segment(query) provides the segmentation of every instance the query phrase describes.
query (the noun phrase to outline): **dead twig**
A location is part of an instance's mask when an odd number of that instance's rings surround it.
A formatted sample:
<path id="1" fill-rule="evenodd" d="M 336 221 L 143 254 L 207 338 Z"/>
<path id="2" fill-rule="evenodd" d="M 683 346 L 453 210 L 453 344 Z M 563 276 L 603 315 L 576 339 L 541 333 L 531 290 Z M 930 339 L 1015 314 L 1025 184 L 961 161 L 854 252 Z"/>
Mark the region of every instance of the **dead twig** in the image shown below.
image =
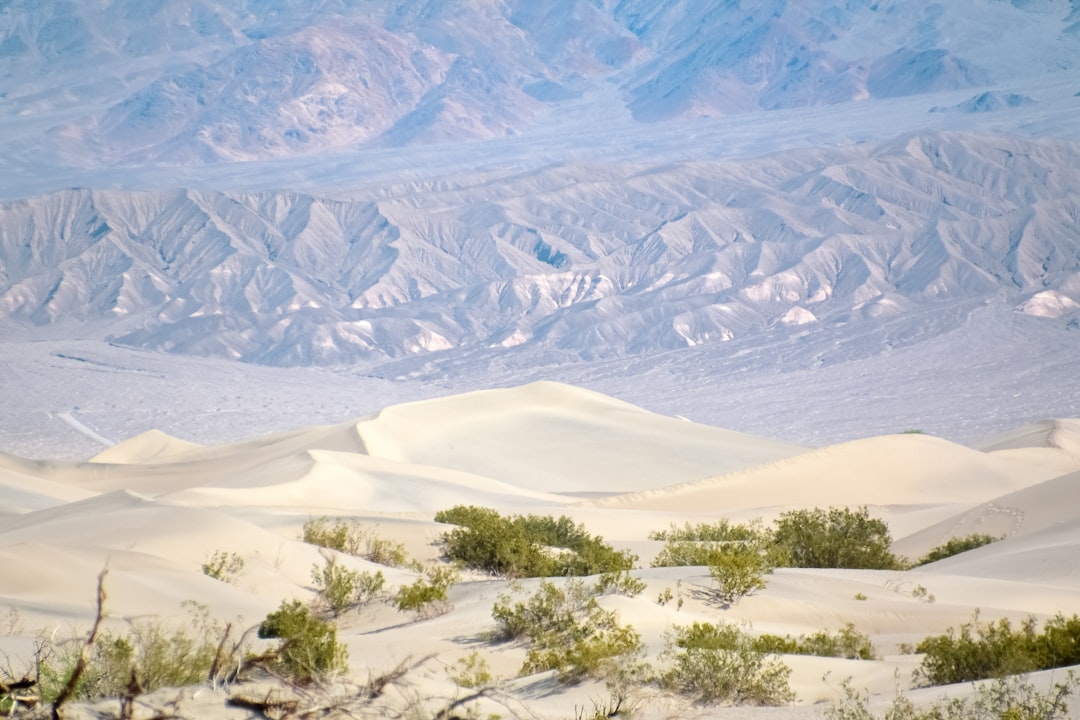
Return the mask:
<path id="1" fill-rule="evenodd" d="M 74 692 L 89 661 L 90 653 L 97 639 L 98 633 L 104 617 L 104 605 L 106 598 L 104 582 L 108 569 L 104 568 L 98 576 L 96 612 L 94 621 L 90 631 L 82 647 L 78 658 L 70 676 L 59 694 L 52 704 L 51 711 L 51 720 L 62 720 L 61 708 L 70 698 Z"/>

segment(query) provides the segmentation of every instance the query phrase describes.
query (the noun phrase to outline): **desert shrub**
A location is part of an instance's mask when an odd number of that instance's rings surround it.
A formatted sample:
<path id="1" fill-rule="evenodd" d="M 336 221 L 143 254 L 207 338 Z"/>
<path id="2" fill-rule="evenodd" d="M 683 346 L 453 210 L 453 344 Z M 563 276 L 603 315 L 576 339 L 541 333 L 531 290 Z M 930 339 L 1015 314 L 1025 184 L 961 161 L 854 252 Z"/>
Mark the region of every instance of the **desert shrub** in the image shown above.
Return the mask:
<path id="1" fill-rule="evenodd" d="M 346 670 L 347 649 L 337 641 L 336 628 L 326 621 L 312 614 L 308 608 L 298 600 L 282 602 L 278 610 L 270 612 L 258 628 L 259 638 L 280 638 L 281 642 L 277 650 L 277 666 L 286 675 L 297 682 L 308 683 Z"/>
<path id="2" fill-rule="evenodd" d="M 447 592 L 451 586 L 461 577 L 455 568 L 443 566 L 427 566 L 413 584 L 401 586 L 394 597 L 394 602 L 399 611 L 412 611 L 419 617 L 429 617 L 444 613 L 449 609 Z"/>
<path id="3" fill-rule="evenodd" d="M 125 634 L 109 631 L 100 632 L 88 650 L 87 662 L 70 698 L 90 700 L 124 695 L 134 681 L 140 691 L 149 692 L 165 687 L 178 687 L 203 683 L 209 679 L 227 631 L 210 618 L 206 609 L 189 603 L 189 621 L 186 628 L 172 629 L 160 620 L 134 620 Z M 71 638 L 64 641 L 43 640 L 39 647 L 37 662 L 38 694 L 43 703 L 54 702 L 71 677 L 84 645 L 84 638 Z"/>
<path id="4" fill-rule="evenodd" d="M 800 654 L 851 659 L 859 659 L 870 660 L 875 658 L 875 650 L 869 637 L 865 634 L 858 631 L 852 623 L 849 623 L 836 632 L 822 631 L 800 637 L 797 642 L 795 653 Z"/>
<path id="5" fill-rule="evenodd" d="M 731 523 L 728 519 L 721 519 L 713 523 L 700 523 L 692 525 L 688 521 L 682 528 L 672 524 L 669 530 L 651 531 L 648 539 L 668 542 L 737 542 L 764 545 L 768 538 L 768 531 L 761 526 L 760 519 L 746 524 Z"/>
<path id="6" fill-rule="evenodd" d="M 773 536 L 774 549 L 777 565 L 805 568 L 836 568 L 901 569 L 905 564 L 890 551 L 891 537 L 887 526 L 883 521 L 870 517 L 866 506 L 854 511 L 847 508 L 831 507 L 827 510 L 818 508 L 785 512 L 775 522 Z"/>
<path id="7" fill-rule="evenodd" d="M 727 702 L 738 704 L 779 705 L 794 700 L 794 695 L 789 684 L 790 669 L 774 656 L 755 649 L 752 638 L 734 625 L 702 623 L 695 622 L 691 627 L 674 627 L 674 634 L 664 655 L 670 662 L 670 667 L 660 675 L 661 685 L 670 690 L 692 696 L 698 701 L 706 703 Z"/>
<path id="8" fill-rule="evenodd" d="M 485 687 L 491 684 L 493 677 L 489 664 L 476 650 L 472 653 L 457 660 L 454 665 L 447 669 L 448 677 L 458 686 L 471 689 Z"/>
<path id="9" fill-rule="evenodd" d="M 332 524 L 329 518 L 323 517 L 305 522 L 302 529 L 302 541 L 306 543 L 352 555 L 360 555 L 363 537 L 362 532 L 358 525 L 341 521 Z"/>
<path id="10" fill-rule="evenodd" d="M 1036 618 L 1030 617 L 1015 627 L 1006 617 L 994 622 L 980 623 L 977 614 L 972 621 L 961 625 L 957 631 L 951 628 L 945 634 L 926 638 L 916 646 L 916 651 L 925 654 L 917 675 L 929 685 L 948 684 L 1002 676 L 1071 665 L 1080 663 L 1080 616 L 1065 617 L 1062 613 L 1047 621 L 1042 632 L 1038 632 Z"/>
<path id="11" fill-rule="evenodd" d="M 528 639 L 550 632 L 560 633 L 576 623 L 576 617 L 582 614 L 595 603 L 595 592 L 579 580 L 570 580 L 560 587 L 549 581 L 541 582 L 536 591 L 523 602 L 505 593 L 500 595 L 493 607 L 492 615 L 498 629 L 491 638 L 497 641 L 515 640 L 524 637 Z"/>
<path id="12" fill-rule="evenodd" d="M 647 583 L 632 576 L 628 570 L 602 573 L 598 576 L 595 588 L 596 595 L 618 594 L 634 598 L 647 588 Z"/>
<path id="13" fill-rule="evenodd" d="M 374 563 L 391 567 L 403 567 L 418 568 L 418 563 L 412 559 L 403 543 L 379 537 L 370 532 L 364 536 L 365 547 L 360 556 Z"/>
<path id="14" fill-rule="evenodd" d="M 373 530 L 363 528 L 358 523 L 341 520 L 331 523 L 329 518 L 324 517 L 317 519 L 312 519 L 303 524 L 302 537 L 303 542 L 366 559 L 377 564 L 395 567 L 410 567 L 415 568 L 417 564 L 410 558 L 403 543 L 378 537 Z"/>
<path id="15" fill-rule="evenodd" d="M 985 534 L 972 534 L 961 538 L 951 538 L 945 543 L 935 547 L 917 561 L 914 565 L 919 566 L 934 562 L 995 542 L 998 538 Z"/>
<path id="16" fill-rule="evenodd" d="M 649 534 L 650 539 L 665 541 L 665 545 L 651 563 L 653 567 L 692 566 L 707 566 L 717 564 L 725 550 L 732 547 L 753 547 L 768 553 L 771 543 L 771 533 L 756 520 L 746 524 L 734 524 L 724 518 L 714 523 L 685 524 L 682 528 L 673 525 L 667 531 L 654 531 Z"/>
<path id="17" fill-rule="evenodd" d="M 493 510 L 471 506 L 458 506 L 436 513 L 435 520 L 459 525 L 443 535 L 442 540 L 447 557 L 473 568 L 511 577 L 580 576 L 631 569 L 636 558 L 626 551 L 617 551 L 565 516 L 558 518 L 531 515 L 506 517 Z"/>
<path id="18" fill-rule="evenodd" d="M 501 595 L 491 611 L 499 630 L 492 637 L 497 640 L 524 639 L 528 645 L 527 658 L 521 669 L 522 675 L 554 669 L 562 682 L 575 682 L 587 677 L 605 677 L 627 672 L 627 666 L 641 666 L 640 658 L 643 648 L 640 636 L 631 626 L 620 625 L 615 612 L 601 608 L 596 600 L 596 586 L 591 587 L 579 580 L 570 580 L 562 588 L 549 581 L 541 582 L 535 593 L 522 602 L 505 595 Z"/>
<path id="19" fill-rule="evenodd" d="M 898 694 L 890 706 L 880 715 L 880 720 L 1066 720 L 1070 715 L 1066 701 L 1077 686 L 1077 676 L 1070 671 L 1064 682 L 1057 683 L 1045 690 L 1040 690 L 1022 677 L 999 678 L 992 683 L 976 685 L 971 696 L 944 699 L 925 707 L 919 707 L 902 694 Z M 847 680 L 840 684 L 844 696 L 824 711 L 825 720 L 879 720 L 870 708 L 869 694 L 856 692 Z"/>
<path id="20" fill-rule="evenodd" d="M 314 564 L 311 570 L 311 577 L 318 594 L 317 605 L 335 616 L 352 607 L 366 604 L 378 598 L 385 585 L 385 578 L 381 571 L 372 572 L 351 570 L 340 564 L 335 556 L 326 554 L 322 565 Z"/>
<path id="21" fill-rule="evenodd" d="M 244 565 L 244 559 L 238 554 L 219 550 L 214 552 L 212 556 L 202 564 L 202 572 L 210 577 L 223 582 L 231 582 L 242 572 Z"/>
<path id="22" fill-rule="evenodd" d="M 771 573 L 772 569 L 762 551 L 751 545 L 731 544 L 718 547 L 710 559 L 709 568 L 710 575 L 718 587 L 717 596 L 724 605 L 730 605 L 742 597 L 767 587 L 763 575 Z"/>

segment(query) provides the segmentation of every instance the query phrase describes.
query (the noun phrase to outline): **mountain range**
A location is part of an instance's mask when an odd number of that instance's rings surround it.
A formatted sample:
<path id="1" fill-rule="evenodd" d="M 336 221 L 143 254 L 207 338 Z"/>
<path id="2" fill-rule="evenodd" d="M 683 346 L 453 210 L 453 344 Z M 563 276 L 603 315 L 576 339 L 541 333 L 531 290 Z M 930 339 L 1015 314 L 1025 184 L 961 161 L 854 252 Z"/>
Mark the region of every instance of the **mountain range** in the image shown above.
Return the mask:
<path id="1" fill-rule="evenodd" d="M 747 352 L 765 366 L 778 343 L 813 346 L 794 363 L 848 362 L 964 334 L 984 308 L 994 308 L 988 332 L 1008 341 L 1017 321 L 1057 352 L 1080 347 L 1080 8 L 1076 0 L 982 0 L 921 4 L 894 1 L 488 0 L 448 3 L 419 0 L 109 1 L 93 4 L 10 0 L 0 5 L 0 248 L 0 327 L 10 342 L 71 336 L 132 348 L 266 365 L 350 367 L 385 378 L 433 379 L 485 373 L 485 368 L 556 369 L 635 358 L 639 374 L 674 363 L 692 374 Z"/>

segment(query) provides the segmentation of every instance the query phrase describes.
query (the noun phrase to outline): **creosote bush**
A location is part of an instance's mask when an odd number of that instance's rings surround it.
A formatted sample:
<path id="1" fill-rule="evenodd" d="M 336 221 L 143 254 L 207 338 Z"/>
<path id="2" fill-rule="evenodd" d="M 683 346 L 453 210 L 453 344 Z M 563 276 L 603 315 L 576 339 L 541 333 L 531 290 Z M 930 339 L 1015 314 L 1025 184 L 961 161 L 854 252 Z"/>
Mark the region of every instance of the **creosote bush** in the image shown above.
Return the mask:
<path id="1" fill-rule="evenodd" d="M 322 566 L 317 563 L 312 566 L 311 573 L 312 580 L 318 594 L 316 604 L 323 610 L 334 616 L 338 615 L 350 608 L 364 605 L 378 599 L 385 585 L 385 578 L 381 571 L 372 572 L 352 570 L 340 564 L 336 556 L 328 553 L 323 556 L 324 560 Z"/>
<path id="2" fill-rule="evenodd" d="M 400 587 L 394 596 L 393 600 L 398 610 L 414 612 L 418 618 L 426 618 L 443 614 L 449 611 L 448 590 L 460 579 L 460 574 L 454 567 L 431 565 L 424 568 L 415 582 Z"/>
<path id="3" fill-rule="evenodd" d="M 882 520 L 870 517 L 865 505 L 857 510 L 835 507 L 826 510 L 818 508 L 785 512 L 774 523 L 772 542 L 778 566 L 805 568 L 904 569 L 905 562 L 893 554 L 890 548 L 891 536 L 887 526 Z"/>
<path id="4" fill-rule="evenodd" d="M 661 673 L 659 680 L 662 686 L 672 691 L 691 696 L 703 703 L 727 702 L 736 704 L 781 705 L 795 698 L 789 684 L 790 669 L 775 656 L 759 650 L 755 647 L 753 638 L 734 625 L 702 623 L 696 622 L 687 627 L 676 627 L 664 656 L 669 663 L 668 669 Z"/>
<path id="5" fill-rule="evenodd" d="M 753 638 L 752 645 L 758 651 L 768 653 L 809 655 L 850 659 L 861 659 L 870 660 L 875 658 L 875 650 L 869 637 L 855 628 L 854 624 L 849 623 L 835 633 L 825 630 L 798 637 L 763 634 Z"/>
<path id="6" fill-rule="evenodd" d="M 93 700 L 127 695 L 134 686 L 141 692 L 150 692 L 163 687 L 177 687 L 199 684 L 215 679 L 215 667 L 222 664 L 222 652 L 240 652 L 239 646 L 228 648 L 229 629 L 211 619 L 207 609 L 194 603 L 184 603 L 190 613 L 186 628 L 172 628 L 160 620 L 132 620 L 128 632 L 101 631 L 86 649 L 86 662 L 69 698 L 75 700 Z M 39 701 L 46 704 L 55 702 L 71 678 L 86 644 L 83 637 L 73 637 L 65 640 L 44 639 L 39 643 L 36 660 L 36 690 Z M 229 657 L 229 663 L 239 660 Z"/>
<path id="7" fill-rule="evenodd" d="M 977 613 L 970 623 L 961 624 L 959 630 L 949 629 L 945 635 L 927 637 L 916 646 L 916 651 L 925 654 L 917 675 L 925 684 L 936 685 L 970 681 L 1080 664 L 1080 616 L 1066 617 L 1061 613 L 1047 621 L 1039 633 L 1036 618 L 1030 617 L 1015 627 L 1006 617 L 994 622 L 980 623 Z"/>
<path id="8" fill-rule="evenodd" d="M 717 596 L 726 607 L 741 598 L 767 586 L 762 576 L 773 572 L 765 556 L 757 547 L 736 544 L 719 548 L 711 558 L 708 566 L 710 575 L 718 587 Z"/>
<path id="9" fill-rule="evenodd" d="M 341 520 L 332 523 L 329 518 L 323 517 L 318 519 L 312 519 L 303 524 L 302 535 L 303 542 L 366 559 L 377 564 L 394 567 L 406 567 L 418 569 L 417 563 L 409 557 L 406 547 L 401 543 L 378 537 L 373 530 L 363 528 L 358 523 Z"/>
<path id="10" fill-rule="evenodd" d="M 572 579 L 560 586 L 550 581 L 541 582 L 535 593 L 523 601 L 516 601 L 509 595 L 501 595 L 491 611 L 498 627 L 492 638 L 496 641 L 525 640 L 528 646 L 527 657 L 521 669 L 523 675 L 554 669 L 562 682 L 573 683 L 588 677 L 639 676 L 645 674 L 645 666 L 640 657 L 643 651 L 640 635 L 629 625 L 619 625 L 615 611 L 602 609 L 596 600 L 598 589 L 578 579 Z"/>
<path id="11" fill-rule="evenodd" d="M 312 614 L 308 607 L 298 600 L 282 602 L 278 610 L 269 613 L 258 629 L 258 637 L 263 638 L 279 638 L 281 642 L 278 647 L 276 664 L 281 672 L 295 681 L 301 683 L 310 683 L 322 678 L 346 671 L 347 649 L 337 641 L 336 628 L 330 623 Z"/>
<path id="12" fill-rule="evenodd" d="M 244 560 L 239 554 L 218 550 L 208 560 L 202 564 L 202 572 L 210 577 L 223 582 L 231 582 L 241 573 L 244 567 Z"/>
<path id="13" fill-rule="evenodd" d="M 879 717 L 872 712 L 868 692 L 858 693 L 847 680 L 841 683 L 843 698 L 826 709 L 824 713 L 825 720 L 1064 720 L 1069 717 L 1067 699 L 1076 689 L 1078 682 L 1075 674 L 1069 671 L 1064 682 L 1059 682 L 1045 690 L 1040 690 L 1021 676 L 995 679 L 992 683 L 976 685 L 971 696 L 940 700 L 926 707 L 918 707 L 905 695 L 899 694 Z"/>
<path id="14" fill-rule="evenodd" d="M 952 538 L 945 543 L 935 547 L 917 561 L 915 565 L 920 566 L 941 560 L 994 542 L 1000 538 L 985 534 L 972 534 L 961 538 Z"/>
<path id="15" fill-rule="evenodd" d="M 616 550 L 565 516 L 559 518 L 533 515 L 502 516 L 495 510 L 473 506 L 456 506 L 436 513 L 434 520 L 458 526 L 442 535 L 442 541 L 447 557 L 468 567 L 496 574 L 517 577 L 581 576 L 630 570 L 637 558 L 629 552 Z"/>
<path id="16" fill-rule="evenodd" d="M 493 676 L 489 664 L 476 650 L 468 655 L 460 658 L 453 665 L 446 669 L 449 677 L 458 686 L 472 689 L 485 687 L 493 683 Z"/>

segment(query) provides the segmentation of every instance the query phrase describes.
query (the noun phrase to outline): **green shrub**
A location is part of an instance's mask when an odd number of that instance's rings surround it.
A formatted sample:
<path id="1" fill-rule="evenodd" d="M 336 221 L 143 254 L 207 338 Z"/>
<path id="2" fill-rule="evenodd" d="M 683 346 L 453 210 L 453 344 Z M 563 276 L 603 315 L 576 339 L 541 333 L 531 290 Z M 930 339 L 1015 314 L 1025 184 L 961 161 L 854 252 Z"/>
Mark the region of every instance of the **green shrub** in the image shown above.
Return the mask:
<path id="1" fill-rule="evenodd" d="M 331 524 L 329 518 L 323 517 L 305 522 L 302 529 L 302 542 L 353 555 L 359 556 L 363 538 L 362 532 L 359 526 L 341 521 Z"/>
<path id="2" fill-rule="evenodd" d="M 580 576 L 631 569 L 636 557 L 625 551 L 618 551 L 603 542 L 602 538 L 592 536 L 566 516 L 557 518 L 535 515 L 505 517 L 493 510 L 471 506 L 457 506 L 435 514 L 436 521 L 457 524 L 455 528 L 443 534 L 442 540 L 447 557 L 469 567 L 497 574 L 518 577 Z"/>
<path id="3" fill-rule="evenodd" d="M 269 613 L 258 629 L 258 637 L 263 638 L 281 638 L 277 653 L 277 667 L 286 675 L 298 683 L 309 683 L 333 674 L 346 672 L 347 649 L 338 643 L 334 626 L 312 614 L 306 606 L 298 600 L 282 602 L 278 610 Z"/>
<path id="4" fill-rule="evenodd" d="M 992 683 L 976 685 L 971 696 L 944 699 L 925 707 L 917 706 L 903 694 L 899 694 L 880 716 L 880 720 L 1065 720 L 1070 716 L 1066 701 L 1078 684 L 1076 675 L 1070 671 L 1064 681 L 1042 691 L 1022 677 L 999 678 Z M 824 711 L 825 720 L 879 720 L 870 709 L 869 694 L 855 691 L 848 680 L 840 684 L 844 697 Z"/>
<path id="5" fill-rule="evenodd" d="M 846 508 L 832 507 L 826 510 L 820 508 L 785 512 L 776 520 L 773 535 L 773 543 L 778 565 L 803 568 L 835 568 L 902 569 L 905 564 L 890 551 L 891 537 L 887 526 L 883 521 L 870 517 L 866 506 L 854 511 Z"/>
<path id="6" fill-rule="evenodd" d="M 875 658 L 875 652 L 870 637 L 858 631 L 851 622 L 836 632 L 822 631 L 798 638 L 794 654 L 814 655 L 816 656 L 871 660 Z"/>
<path id="7" fill-rule="evenodd" d="M 351 570 L 339 564 L 337 558 L 327 553 L 323 565 L 313 564 L 311 571 L 311 577 L 318 594 L 317 604 L 331 614 L 335 616 L 352 607 L 366 604 L 378 598 L 385 585 L 385 578 L 381 571 L 372 572 Z"/>
<path id="8" fill-rule="evenodd" d="M 576 682 L 586 677 L 605 677 L 627 673 L 630 666 L 641 666 L 640 658 L 643 648 L 639 634 L 630 626 L 618 625 L 616 612 L 601 608 L 596 600 L 596 586 L 591 587 L 579 580 L 570 580 L 562 588 L 545 580 L 525 602 L 515 601 L 509 596 L 502 594 L 491 612 L 498 628 L 493 638 L 500 640 L 525 639 L 528 645 L 527 658 L 521 669 L 522 675 L 554 669 L 562 682 Z"/>
<path id="9" fill-rule="evenodd" d="M 951 628 L 944 635 L 927 637 L 916 646 L 916 651 L 925 654 L 917 675 L 930 685 L 963 682 L 1080 664 L 1080 616 L 1065 617 L 1062 613 L 1047 621 L 1042 632 L 1038 632 L 1036 618 L 1030 617 L 1016 627 L 1006 618 L 990 623 L 979 623 L 977 613 L 972 622 L 961 625 L 958 631 Z"/>
<path id="10" fill-rule="evenodd" d="M 995 542 L 998 538 L 985 534 L 972 534 L 961 538 L 952 538 L 945 543 L 932 549 L 915 563 L 916 567 L 934 562 Z"/>
<path id="11" fill-rule="evenodd" d="M 710 575 L 718 587 L 717 596 L 726 607 L 743 597 L 767 586 L 762 576 L 771 573 L 772 569 L 767 562 L 765 556 L 757 547 L 738 544 L 732 544 L 718 547 L 710 559 L 709 568 Z"/>
<path id="12" fill-rule="evenodd" d="M 242 572 L 244 565 L 244 559 L 237 553 L 229 553 L 218 550 L 207 561 L 202 564 L 202 572 L 210 577 L 223 582 L 231 582 Z"/>
<path id="13" fill-rule="evenodd" d="M 682 528 L 672 525 L 670 530 L 650 532 L 650 539 L 663 540 L 665 545 L 650 564 L 654 567 L 689 566 L 708 566 L 724 563 L 724 553 L 733 547 L 758 549 L 767 553 L 771 545 L 771 534 L 756 520 L 748 524 L 733 524 L 724 518 L 714 523 L 685 524 Z"/>
<path id="14" fill-rule="evenodd" d="M 332 523 L 329 518 L 323 517 L 318 519 L 311 519 L 303 525 L 302 538 L 303 542 L 366 559 L 377 564 L 394 567 L 404 567 L 417 568 L 417 563 L 410 558 L 404 544 L 378 537 L 373 530 L 362 528 L 356 521 L 348 522 L 342 520 Z"/>
<path id="15" fill-rule="evenodd" d="M 674 636 L 664 654 L 672 664 L 660 677 L 661 685 L 673 691 L 692 696 L 698 701 L 705 703 L 728 702 L 736 704 L 779 705 L 794 700 L 794 695 L 789 684 L 790 669 L 775 657 L 757 650 L 751 637 L 735 626 L 724 624 L 695 623 L 691 627 L 674 627 Z"/>
<path id="16" fill-rule="evenodd" d="M 669 530 L 653 531 L 649 533 L 649 539 L 670 542 L 736 542 L 762 545 L 767 544 L 769 534 L 758 519 L 746 524 L 735 524 L 726 519 L 721 519 L 713 523 L 700 523 L 692 525 L 688 522 L 681 528 L 672 524 Z"/>
<path id="17" fill-rule="evenodd" d="M 858 630 L 850 623 L 836 632 L 822 631 L 794 638 L 790 635 L 782 636 L 767 634 L 752 636 L 741 631 L 734 625 L 691 627 L 684 641 L 691 645 L 730 650 L 738 649 L 740 643 L 747 643 L 751 649 L 764 654 L 788 654 L 851 659 L 875 659 L 875 652 L 869 637 Z"/>
<path id="18" fill-rule="evenodd" d="M 471 654 L 458 659 L 454 665 L 447 669 L 448 677 L 458 686 L 472 689 L 485 687 L 491 684 L 493 677 L 489 664 L 477 651 L 473 651 Z"/>
<path id="19" fill-rule="evenodd" d="M 427 566 L 414 583 L 400 587 L 394 597 L 394 602 L 399 611 L 414 611 L 418 617 L 430 617 L 447 612 L 449 608 L 447 592 L 457 582 L 460 576 L 456 569 L 444 566 Z"/>
<path id="20" fill-rule="evenodd" d="M 190 618 L 187 629 L 170 629 L 160 620 L 134 620 L 128 633 L 100 632 L 88 650 L 87 663 L 72 694 L 72 699 L 90 700 L 124 696 L 134 678 L 140 691 L 149 692 L 165 687 L 180 687 L 208 682 L 227 631 L 210 618 L 206 609 L 192 603 L 188 605 Z M 85 644 L 83 638 L 72 638 L 61 642 L 43 641 L 38 653 L 37 667 L 39 696 L 43 703 L 53 703 L 71 676 Z"/>
<path id="21" fill-rule="evenodd" d="M 594 588 L 597 595 L 618 594 L 634 598 L 647 588 L 647 583 L 632 576 L 628 570 L 601 573 Z"/>

